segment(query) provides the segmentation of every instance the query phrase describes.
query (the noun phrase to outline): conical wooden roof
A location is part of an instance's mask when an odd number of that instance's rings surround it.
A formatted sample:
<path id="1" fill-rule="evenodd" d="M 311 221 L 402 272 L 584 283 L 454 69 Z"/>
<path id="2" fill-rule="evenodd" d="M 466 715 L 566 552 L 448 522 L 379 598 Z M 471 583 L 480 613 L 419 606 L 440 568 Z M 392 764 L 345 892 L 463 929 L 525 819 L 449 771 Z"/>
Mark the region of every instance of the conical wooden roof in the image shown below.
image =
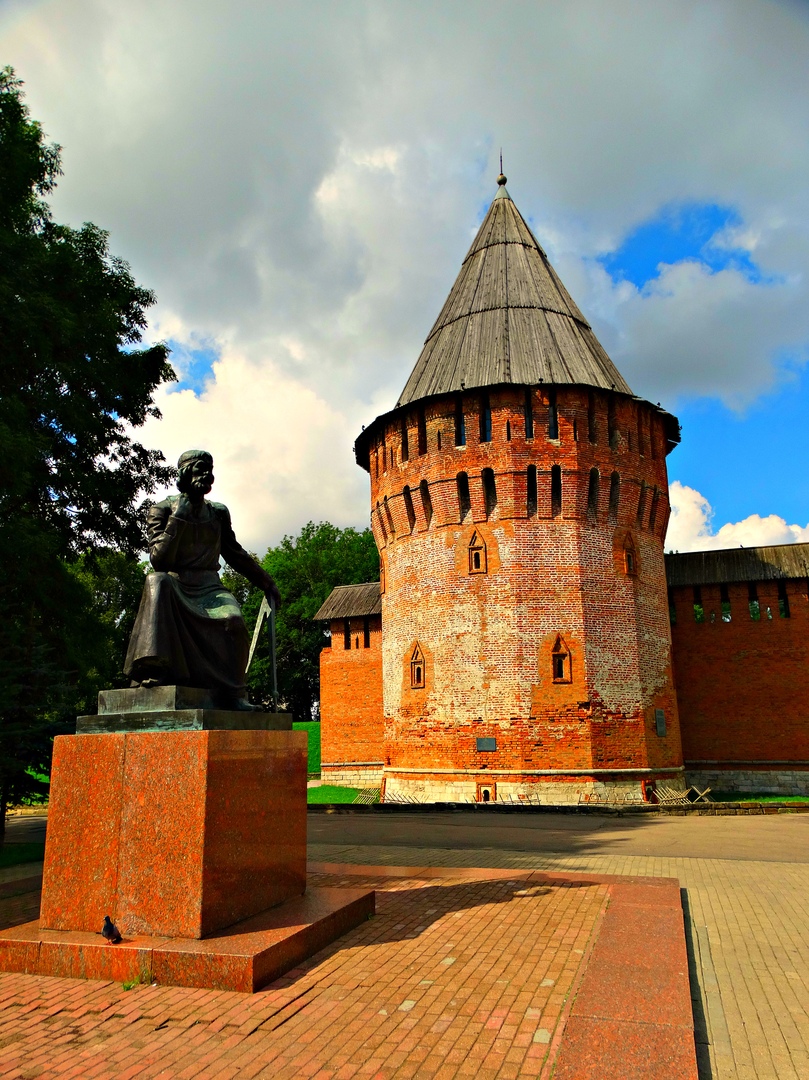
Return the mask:
<path id="1" fill-rule="evenodd" d="M 596 338 L 590 326 L 566 290 L 505 188 L 505 177 L 497 178 L 500 186 L 463 263 L 455 283 L 433 327 L 396 406 L 401 406 L 435 395 L 500 384 L 582 384 L 629 394 L 633 393 Z"/>

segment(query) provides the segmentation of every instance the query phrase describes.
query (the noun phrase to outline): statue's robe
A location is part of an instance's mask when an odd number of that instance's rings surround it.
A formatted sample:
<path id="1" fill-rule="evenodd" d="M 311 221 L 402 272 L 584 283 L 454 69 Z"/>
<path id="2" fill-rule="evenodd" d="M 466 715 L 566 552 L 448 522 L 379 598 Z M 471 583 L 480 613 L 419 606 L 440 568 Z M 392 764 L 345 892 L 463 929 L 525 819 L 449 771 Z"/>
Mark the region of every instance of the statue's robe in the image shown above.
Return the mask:
<path id="1" fill-rule="evenodd" d="M 272 579 L 236 540 L 226 506 L 206 501 L 186 519 L 175 514 L 179 496 L 171 496 L 148 510 L 147 529 L 150 560 L 155 572 L 147 576 L 124 667 L 124 673 L 135 681 L 154 676 L 164 683 L 213 689 L 238 699 L 245 694 L 245 672 L 249 651 L 249 637 L 241 611 L 235 597 L 223 586 L 219 576 L 220 556 L 235 570 L 264 591 L 272 586 Z"/>

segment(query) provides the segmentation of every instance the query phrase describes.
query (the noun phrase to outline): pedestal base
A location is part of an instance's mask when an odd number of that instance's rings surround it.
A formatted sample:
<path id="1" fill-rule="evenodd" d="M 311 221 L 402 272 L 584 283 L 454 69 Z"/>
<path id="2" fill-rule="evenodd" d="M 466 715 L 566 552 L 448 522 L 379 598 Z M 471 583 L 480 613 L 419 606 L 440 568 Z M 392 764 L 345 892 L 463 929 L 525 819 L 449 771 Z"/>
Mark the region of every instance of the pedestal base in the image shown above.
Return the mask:
<path id="1" fill-rule="evenodd" d="M 167 731 L 60 736 L 55 739 L 40 921 L 44 929 L 96 933 L 108 913 L 124 935 L 203 938 L 304 893 L 306 885 L 306 792 L 307 736 L 301 731 Z"/>
<path id="2" fill-rule="evenodd" d="M 38 920 L 0 932 L 0 970 L 28 974 L 132 982 L 137 981 L 208 989 L 255 992 L 361 923 L 375 912 L 375 892 L 359 889 L 312 888 L 306 894 L 228 928 L 220 934 L 199 940 L 195 939 L 137 936 L 127 937 L 118 945 L 108 945 L 99 933 L 41 929 Z"/>

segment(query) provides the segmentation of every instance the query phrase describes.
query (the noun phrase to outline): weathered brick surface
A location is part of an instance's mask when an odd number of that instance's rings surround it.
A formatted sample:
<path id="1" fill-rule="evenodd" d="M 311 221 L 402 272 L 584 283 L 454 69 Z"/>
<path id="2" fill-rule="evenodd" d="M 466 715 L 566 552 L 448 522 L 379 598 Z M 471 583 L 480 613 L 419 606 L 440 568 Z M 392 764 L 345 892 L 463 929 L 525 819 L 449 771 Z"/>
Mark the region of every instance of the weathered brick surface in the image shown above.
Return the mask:
<path id="1" fill-rule="evenodd" d="M 663 552 L 668 505 L 663 420 L 653 407 L 618 394 L 594 393 L 595 442 L 590 442 L 589 393 L 581 388 L 557 388 L 558 438 L 550 439 L 548 393 L 533 389 L 534 436 L 526 439 L 523 387 L 491 388 L 491 441 L 480 441 L 479 393 L 464 394 L 466 446 L 455 446 L 455 398 L 436 398 L 425 402 L 426 447 L 419 455 L 418 407 L 406 414 L 408 452 L 404 456 L 401 413 L 377 420 L 370 456 L 372 523 L 381 554 L 384 580 L 382 654 L 386 791 L 445 797 L 454 788 L 461 797 L 478 796 L 478 785 L 488 778 L 515 792 L 538 782 L 567 780 L 570 801 L 604 779 L 640 787 L 640 775 L 658 773 L 676 784 L 682 767 L 677 707 L 673 688 Z M 425 659 L 424 686 L 412 686 L 411 669 L 417 644 Z M 461 521 L 457 474 L 468 475 L 469 509 Z M 472 540 L 485 542 L 481 573 L 472 572 L 469 553 Z M 498 503 L 487 506 L 483 470 L 493 470 Z M 565 682 L 553 680 L 552 652 L 565 651 Z M 561 507 L 555 512 L 552 496 L 552 467 L 561 468 Z M 528 466 L 537 468 L 536 508 L 528 505 Z M 597 506 L 588 508 L 592 468 L 600 471 Z M 663 708 L 666 716 L 666 737 L 656 735 L 654 710 Z M 618 505 L 609 508 L 612 473 L 621 478 Z M 625 543 L 631 543 L 638 573 L 626 573 Z M 478 751 L 479 738 L 495 738 L 496 752 Z M 608 435 L 609 397 L 615 406 L 612 434 Z"/>
<path id="2" fill-rule="evenodd" d="M 335 621 L 331 628 L 331 646 L 322 651 L 320 660 L 321 754 L 323 779 L 328 782 L 360 786 L 379 783 L 382 772 L 383 750 L 381 621 L 379 616 L 371 616 L 369 620 L 370 640 L 367 649 L 364 644 L 364 623 L 362 617 L 350 620 L 351 649 L 345 650 L 343 621 Z"/>
<path id="3" fill-rule="evenodd" d="M 701 586 L 704 622 L 695 621 L 693 589 L 684 587 L 672 591 L 677 620 L 672 629 L 678 698 L 683 726 L 683 752 L 690 775 L 718 787 L 783 791 L 790 793 L 809 789 L 809 687 L 805 676 L 809 665 L 809 604 L 806 581 L 786 581 L 790 617 L 780 617 L 776 582 L 756 582 L 761 619 L 755 620 L 750 617 L 748 583 L 728 585 L 731 621 L 723 621 L 719 586 Z"/>

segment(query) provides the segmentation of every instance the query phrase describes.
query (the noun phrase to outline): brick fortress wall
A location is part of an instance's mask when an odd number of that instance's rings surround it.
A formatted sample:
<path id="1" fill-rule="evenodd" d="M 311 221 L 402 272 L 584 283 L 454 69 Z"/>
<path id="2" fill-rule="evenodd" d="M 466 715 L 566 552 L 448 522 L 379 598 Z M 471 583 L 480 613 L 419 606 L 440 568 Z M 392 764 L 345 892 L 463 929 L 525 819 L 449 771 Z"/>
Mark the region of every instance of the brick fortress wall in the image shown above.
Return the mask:
<path id="1" fill-rule="evenodd" d="M 577 801 L 581 793 L 600 789 L 640 796 L 640 779 L 658 776 L 676 787 L 683 779 L 677 706 L 672 681 L 663 542 L 669 512 L 663 417 L 650 405 L 621 394 L 568 387 L 530 389 L 510 386 L 437 398 L 379 419 L 370 448 L 372 523 L 382 563 L 384 744 L 386 794 L 426 798 L 501 798 L 538 791 L 546 801 Z M 465 445 L 456 445 L 459 404 L 464 418 Z M 468 478 L 468 507 L 458 485 L 459 472 Z"/>
<path id="2" fill-rule="evenodd" d="M 358 787 L 379 786 L 382 777 L 383 737 L 381 618 L 377 615 L 367 618 L 367 647 L 365 619 L 361 617 L 349 619 L 347 643 L 343 619 L 331 622 L 331 646 L 322 650 L 320 659 L 321 759 L 321 778 L 326 783 Z"/>
<path id="3" fill-rule="evenodd" d="M 772 791 L 784 794 L 809 794 L 809 688 L 806 677 L 809 666 L 809 603 L 806 580 L 787 580 L 780 587 L 778 581 L 727 584 L 724 603 L 719 585 L 701 585 L 696 610 L 693 587 L 672 588 L 670 595 L 677 618 L 672 629 L 677 690 L 682 728 L 683 751 L 689 783 L 734 791 Z M 750 604 L 751 583 L 758 600 Z"/>

